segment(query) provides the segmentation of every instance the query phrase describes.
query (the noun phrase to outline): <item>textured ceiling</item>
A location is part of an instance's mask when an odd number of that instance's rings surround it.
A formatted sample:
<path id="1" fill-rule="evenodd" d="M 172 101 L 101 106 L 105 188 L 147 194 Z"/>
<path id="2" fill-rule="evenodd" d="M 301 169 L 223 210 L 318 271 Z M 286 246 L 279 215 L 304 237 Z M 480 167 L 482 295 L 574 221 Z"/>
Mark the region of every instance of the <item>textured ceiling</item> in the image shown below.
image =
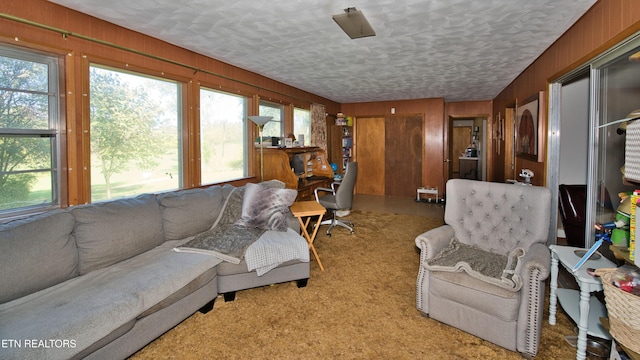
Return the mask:
<path id="1" fill-rule="evenodd" d="M 340 103 L 442 97 L 449 101 L 491 100 L 590 8 L 597 0 L 273 0 L 267 1 L 245 0 L 108 0 L 51 0 L 56 3 L 260 74 Z M 342 13 L 347 7 L 355 7 L 364 12 L 377 36 L 351 40 L 332 19 L 332 15 Z"/>

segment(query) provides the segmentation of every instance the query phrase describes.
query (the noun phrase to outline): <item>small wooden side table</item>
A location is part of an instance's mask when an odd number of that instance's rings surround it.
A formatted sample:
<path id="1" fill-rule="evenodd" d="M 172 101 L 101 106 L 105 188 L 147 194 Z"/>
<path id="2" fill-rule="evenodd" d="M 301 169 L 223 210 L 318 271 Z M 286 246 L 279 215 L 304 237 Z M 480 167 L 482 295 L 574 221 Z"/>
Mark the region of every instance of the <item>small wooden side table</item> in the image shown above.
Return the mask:
<path id="1" fill-rule="evenodd" d="M 299 221 L 303 235 L 307 241 L 312 252 L 322 271 L 324 271 L 324 268 L 313 244 L 324 214 L 326 213 L 326 209 L 316 201 L 298 201 L 293 203 L 290 209 L 292 213 Z M 319 216 L 313 230 L 312 234 L 308 233 L 307 228 L 313 216 Z"/>

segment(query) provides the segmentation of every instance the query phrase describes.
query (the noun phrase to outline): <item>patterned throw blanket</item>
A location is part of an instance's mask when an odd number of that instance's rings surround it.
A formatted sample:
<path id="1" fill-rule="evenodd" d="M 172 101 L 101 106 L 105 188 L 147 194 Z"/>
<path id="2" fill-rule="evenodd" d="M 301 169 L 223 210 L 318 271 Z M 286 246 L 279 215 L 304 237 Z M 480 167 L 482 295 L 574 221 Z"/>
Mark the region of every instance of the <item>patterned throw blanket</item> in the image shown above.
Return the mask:
<path id="1" fill-rule="evenodd" d="M 475 278 L 495 285 L 510 291 L 516 292 L 520 290 L 523 284 L 519 274 L 525 252 L 522 248 L 516 248 L 507 256 L 487 252 L 482 250 L 475 246 L 467 245 L 454 238 L 449 245 L 433 258 L 429 259 L 424 266 L 429 270 L 451 272 L 464 272 Z"/>
<path id="2" fill-rule="evenodd" d="M 244 188 L 235 188 L 231 193 L 227 199 L 220 214 L 210 229 L 196 236 L 191 240 L 174 250 L 180 252 L 190 252 L 207 253 L 225 261 L 236 264 L 240 263 L 248 247 L 261 237 L 266 230 L 262 229 L 244 227 L 233 225 L 237 220 L 241 218 Z"/>

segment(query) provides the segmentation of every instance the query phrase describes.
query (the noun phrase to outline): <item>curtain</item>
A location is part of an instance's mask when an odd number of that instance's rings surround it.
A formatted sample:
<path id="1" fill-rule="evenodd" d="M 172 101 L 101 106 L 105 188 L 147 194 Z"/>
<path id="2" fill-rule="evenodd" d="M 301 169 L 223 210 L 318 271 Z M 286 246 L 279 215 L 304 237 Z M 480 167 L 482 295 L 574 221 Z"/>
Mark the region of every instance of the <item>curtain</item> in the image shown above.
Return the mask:
<path id="1" fill-rule="evenodd" d="M 311 104 L 310 108 L 311 116 L 311 146 L 317 146 L 326 151 L 328 151 L 327 144 L 327 134 L 326 113 L 326 109 L 324 105 L 318 104 Z"/>

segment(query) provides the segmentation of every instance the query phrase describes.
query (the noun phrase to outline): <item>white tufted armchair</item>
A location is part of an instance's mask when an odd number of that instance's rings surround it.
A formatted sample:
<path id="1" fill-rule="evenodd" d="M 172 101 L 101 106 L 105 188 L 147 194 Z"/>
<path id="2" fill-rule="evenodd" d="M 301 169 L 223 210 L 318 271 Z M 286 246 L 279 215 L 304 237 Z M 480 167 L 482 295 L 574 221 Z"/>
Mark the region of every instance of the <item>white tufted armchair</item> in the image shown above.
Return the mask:
<path id="1" fill-rule="evenodd" d="M 415 241 L 421 252 L 420 268 L 417 280 L 417 308 L 425 315 L 513 351 L 517 351 L 527 358 L 537 355 L 542 324 L 545 290 L 544 280 L 549 276 L 550 254 L 546 243 L 549 231 L 551 190 L 543 187 L 496 183 L 457 179 L 447 181 L 446 194 L 445 225 L 419 235 Z M 471 276 L 466 272 L 434 271 L 428 262 L 451 244 L 453 237 L 463 244 L 475 246 L 483 252 L 508 255 L 516 249 L 524 249 L 524 255 L 518 268 L 522 286 L 518 291 L 507 289 Z"/>

